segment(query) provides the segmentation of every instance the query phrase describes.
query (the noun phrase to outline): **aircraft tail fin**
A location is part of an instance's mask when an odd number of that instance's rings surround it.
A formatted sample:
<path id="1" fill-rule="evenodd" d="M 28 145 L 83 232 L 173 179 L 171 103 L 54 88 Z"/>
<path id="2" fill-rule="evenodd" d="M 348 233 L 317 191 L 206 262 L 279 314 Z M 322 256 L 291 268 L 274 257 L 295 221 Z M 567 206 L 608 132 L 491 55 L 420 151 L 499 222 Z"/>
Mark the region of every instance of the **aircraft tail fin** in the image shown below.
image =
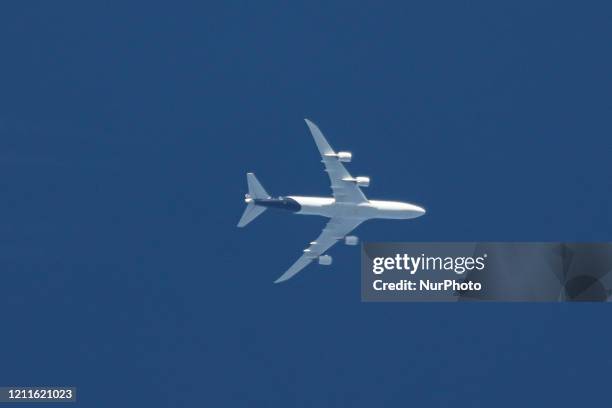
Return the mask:
<path id="1" fill-rule="evenodd" d="M 250 198 L 257 199 L 263 199 L 270 198 L 270 196 L 263 187 L 256 177 L 254 173 L 247 173 L 248 193 Z"/>
<path id="2" fill-rule="evenodd" d="M 238 223 L 237 227 L 244 227 L 256 218 L 266 210 L 266 207 L 254 205 L 253 199 L 263 199 L 270 198 L 270 196 L 257 179 L 253 173 L 247 173 L 248 194 L 246 194 L 245 202 L 248 204 L 243 214 Z"/>

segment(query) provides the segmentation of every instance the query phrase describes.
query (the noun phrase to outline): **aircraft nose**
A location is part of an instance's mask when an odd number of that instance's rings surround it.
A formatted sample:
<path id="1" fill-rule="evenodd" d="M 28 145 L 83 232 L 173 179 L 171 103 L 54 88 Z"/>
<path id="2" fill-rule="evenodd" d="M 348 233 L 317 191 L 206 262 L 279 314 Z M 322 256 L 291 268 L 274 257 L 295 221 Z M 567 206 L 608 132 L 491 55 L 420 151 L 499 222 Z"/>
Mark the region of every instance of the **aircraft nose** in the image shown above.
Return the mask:
<path id="1" fill-rule="evenodd" d="M 417 205 L 415 209 L 418 214 L 418 216 L 421 216 L 425 214 L 426 212 L 427 211 L 423 208 L 419 206 L 418 207 Z"/>
<path id="2" fill-rule="evenodd" d="M 417 205 L 406 203 L 405 202 L 404 207 L 404 208 L 406 212 L 406 218 L 416 218 L 421 216 L 425 214 L 426 210 L 423 208 Z"/>

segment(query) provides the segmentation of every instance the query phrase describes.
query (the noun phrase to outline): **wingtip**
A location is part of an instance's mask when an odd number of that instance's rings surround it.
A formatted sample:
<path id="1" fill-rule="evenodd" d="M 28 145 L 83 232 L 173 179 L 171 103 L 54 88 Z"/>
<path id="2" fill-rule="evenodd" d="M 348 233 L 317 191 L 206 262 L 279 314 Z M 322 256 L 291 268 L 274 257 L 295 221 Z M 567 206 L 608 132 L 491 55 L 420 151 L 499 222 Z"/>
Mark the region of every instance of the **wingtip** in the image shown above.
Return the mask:
<path id="1" fill-rule="evenodd" d="M 285 281 L 289 279 L 291 277 L 288 277 L 287 278 L 286 273 L 282 275 L 274 281 L 274 284 L 277 284 Z"/>
<path id="2" fill-rule="evenodd" d="M 305 118 L 304 120 L 307 125 L 308 129 L 309 127 L 310 132 L 314 134 L 316 132 L 320 133 L 320 129 L 319 129 L 318 125 L 309 119 Z"/>

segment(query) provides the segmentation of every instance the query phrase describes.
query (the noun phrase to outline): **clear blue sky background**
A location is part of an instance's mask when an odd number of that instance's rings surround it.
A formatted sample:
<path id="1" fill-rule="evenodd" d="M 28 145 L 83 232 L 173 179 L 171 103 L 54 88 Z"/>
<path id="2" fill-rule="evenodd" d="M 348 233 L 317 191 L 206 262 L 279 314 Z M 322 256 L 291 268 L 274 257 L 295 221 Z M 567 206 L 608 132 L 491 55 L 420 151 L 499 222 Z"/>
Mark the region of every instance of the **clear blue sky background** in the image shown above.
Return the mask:
<path id="1" fill-rule="evenodd" d="M 373 177 L 367 195 L 415 202 L 428 208 L 427 216 L 411 222 L 371 222 L 356 230 L 364 240 L 498 240 L 609 241 L 611 230 L 612 9 L 607 2 L 571 3 L 552 1 L 498 2 L 332 2 L 189 2 L 185 3 L 117 2 L 113 5 L 42 1 L 0 6 L 0 231 L 1 385 L 67 384 L 79 387 L 79 406 L 305 406 L 581 406 L 608 403 L 612 332 L 609 306 L 561 304 L 361 304 L 358 249 L 339 246 L 330 251 L 336 262 L 329 268 L 313 266 L 282 286 L 272 284 L 322 228 L 325 220 L 268 212 L 243 231 L 234 227 L 243 209 L 246 171 L 254 171 L 272 194 L 329 194 L 329 184 L 302 118 L 315 120 L 336 148 L 353 150 L 352 173 Z"/>

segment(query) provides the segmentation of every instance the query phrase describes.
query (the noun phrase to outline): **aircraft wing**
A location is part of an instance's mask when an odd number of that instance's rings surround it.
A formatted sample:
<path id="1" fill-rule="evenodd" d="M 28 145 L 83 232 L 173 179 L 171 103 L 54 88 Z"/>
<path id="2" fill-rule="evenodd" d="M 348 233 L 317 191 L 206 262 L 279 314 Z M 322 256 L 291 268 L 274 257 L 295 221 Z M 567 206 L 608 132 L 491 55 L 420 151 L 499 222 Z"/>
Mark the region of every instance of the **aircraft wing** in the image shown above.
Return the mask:
<path id="1" fill-rule="evenodd" d="M 274 283 L 278 283 L 289 279 L 295 275 L 330 248 L 337 242 L 342 239 L 365 220 L 353 218 L 331 218 L 326 225 L 322 232 L 316 240 L 310 243 L 310 246 L 305 250 L 303 255 L 281 276 Z"/>
<path id="2" fill-rule="evenodd" d="M 366 202 L 367 200 L 360 188 L 353 182 L 342 179 L 352 179 L 351 175 L 340 161 L 334 156 L 336 153 L 329 144 L 317 125 L 305 118 L 305 121 L 309 128 L 320 153 L 327 173 L 330 179 L 332 191 L 336 202 L 346 202 L 355 203 Z"/>

